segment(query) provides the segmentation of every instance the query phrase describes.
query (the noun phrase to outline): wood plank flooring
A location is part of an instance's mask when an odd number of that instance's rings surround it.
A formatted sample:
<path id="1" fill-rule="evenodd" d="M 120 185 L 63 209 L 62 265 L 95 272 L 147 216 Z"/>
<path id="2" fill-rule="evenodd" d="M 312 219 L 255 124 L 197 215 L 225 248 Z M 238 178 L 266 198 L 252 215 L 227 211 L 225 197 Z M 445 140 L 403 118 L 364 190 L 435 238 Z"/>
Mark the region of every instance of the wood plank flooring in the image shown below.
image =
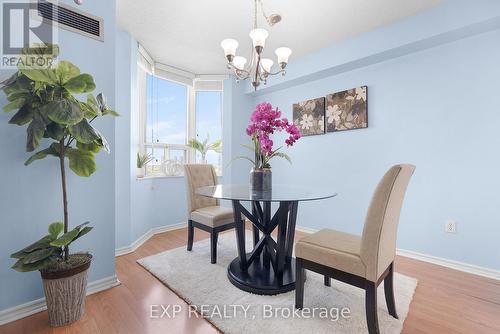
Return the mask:
<path id="1" fill-rule="evenodd" d="M 0 334 L 25 334 L 100 333 L 104 334 L 121 333 L 143 334 L 148 333 L 173 333 L 177 334 L 218 333 L 217 329 L 205 320 L 190 315 L 186 303 L 143 268 L 136 263 L 137 259 L 184 245 L 187 241 L 187 229 L 179 229 L 154 236 L 134 252 L 117 258 L 116 271 L 122 285 L 90 296 L 86 299 L 86 313 L 77 323 L 61 328 L 49 328 L 47 312 L 42 312 L 0 327 Z M 500 281 L 485 278 L 404 257 L 397 257 L 395 267 L 396 271 L 416 278 L 419 282 L 402 333 L 436 333 L 443 334 L 452 333 L 459 334 L 500 333 Z M 182 304 L 182 312 L 173 319 L 166 318 L 158 319 L 150 319 L 150 308 L 152 304 Z M 195 240 L 207 238 L 209 234 L 195 229 Z M 297 231 L 297 239 L 306 234 Z"/>

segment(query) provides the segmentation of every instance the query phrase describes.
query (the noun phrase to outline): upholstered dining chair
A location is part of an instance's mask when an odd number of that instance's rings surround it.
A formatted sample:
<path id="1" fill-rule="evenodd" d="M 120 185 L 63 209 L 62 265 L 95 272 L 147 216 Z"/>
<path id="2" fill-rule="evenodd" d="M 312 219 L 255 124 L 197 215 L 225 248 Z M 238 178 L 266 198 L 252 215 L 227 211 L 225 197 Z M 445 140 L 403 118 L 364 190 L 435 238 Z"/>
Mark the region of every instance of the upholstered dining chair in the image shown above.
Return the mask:
<path id="1" fill-rule="evenodd" d="M 389 314 L 395 318 L 399 318 L 396 312 L 393 285 L 393 277 L 397 230 L 401 208 L 408 183 L 415 169 L 413 165 L 403 164 L 390 167 L 379 183 L 373 196 L 366 218 L 363 232 L 361 236 L 350 234 L 329 229 L 325 229 L 300 239 L 296 245 L 296 289 L 295 308 L 303 308 L 305 268 L 324 275 L 324 284 L 329 287 L 331 278 L 356 286 L 365 290 L 365 304 L 367 324 L 369 333 L 379 333 L 377 310 L 377 287 L 384 280 L 385 297 Z"/>
<path id="2" fill-rule="evenodd" d="M 217 184 L 217 177 L 216 172 L 213 166 L 208 164 L 186 164 L 184 167 L 187 186 L 188 227 L 188 237 L 187 250 L 192 251 L 194 232 L 195 227 L 210 233 L 211 255 L 211 264 L 216 263 L 218 233 L 235 227 L 233 212 L 232 208 L 221 207 L 218 200 L 198 195 L 195 192 L 197 188 L 208 186 L 213 186 Z"/>

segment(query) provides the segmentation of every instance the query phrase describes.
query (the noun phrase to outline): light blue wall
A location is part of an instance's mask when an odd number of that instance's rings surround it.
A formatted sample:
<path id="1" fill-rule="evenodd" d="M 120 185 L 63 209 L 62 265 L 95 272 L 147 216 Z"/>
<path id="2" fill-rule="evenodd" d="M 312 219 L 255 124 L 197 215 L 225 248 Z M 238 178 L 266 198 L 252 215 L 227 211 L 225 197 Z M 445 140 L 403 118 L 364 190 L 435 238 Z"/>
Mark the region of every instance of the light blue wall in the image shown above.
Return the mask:
<path id="1" fill-rule="evenodd" d="M 223 106 L 224 110 L 223 123 L 223 161 L 225 169 L 223 183 L 245 183 L 248 179 L 250 165 L 247 160 L 237 160 L 231 161 L 234 157 L 248 154 L 248 150 L 240 145 L 244 143 L 249 144 L 249 139 L 245 132 L 246 127 L 248 123 L 250 113 L 254 106 L 254 98 L 245 92 L 247 82 L 238 83 L 232 78 L 224 81 L 224 102 Z"/>
<path id="2" fill-rule="evenodd" d="M 29 155 L 25 150 L 26 132 L 24 128 L 6 124 L 12 115 L 1 112 L 0 117 L 0 184 L 0 218 L 2 231 L 0 235 L 0 310 L 39 298 L 43 296 L 42 284 L 38 272 L 28 273 L 19 273 L 9 268 L 14 262 L 8 255 L 45 235 L 49 222 L 62 220 L 60 177 L 56 159 L 48 159 L 36 162 L 28 168 L 22 165 Z M 85 221 L 90 220 L 95 229 L 89 235 L 74 244 L 72 251 L 90 251 L 94 256 L 89 278 L 92 281 L 113 275 L 115 271 L 114 249 L 115 245 L 115 209 L 115 171 L 114 162 L 115 136 L 114 121 L 111 117 L 96 122 L 96 127 L 107 137 L 112 151 L 111 155 L 100 153 L 97 157 L 97 172 L 90 178 L 81 178 L 70 172 L 68 178 L 70 224 L 74 226 Z M 97 87 L 96 92 L 104 92 L 111 107 L 115 107 L 115 1 L 85 1 L 81 9 L 104 19 L 104 43 L 63 30 L 59 34 L 59 43 L 61 50 L 61 59 L 69 60 L 79 66 L 82 72 L 93 74 Z M 0 94 L 0 105 L 5 105 L 6 101 L 4 94 Z M 1 71 L 0 78 L 4 78 L 11 73 Z M 65 0 L 70 5 L 74 5 L 73 1 Z"/>
<path id="3" fill-rule="evenodd" d="M 451 1 L 434 10 L 405 20 L 320 52 L 291 64 L 289 72 L 291 77 L 255 94 L 248 91 L 241 99 L 253 96 L 253 105 L 266 100 L 280 108 L 290 120 L 293 103 L 362 85 L 368 85 L 369 128 L 302 138 L 289 152 L 293 160 L 292 167 L 282 161 L 273 161 L 273 176 L 275 183 L 295 183 L 310 187 L 328 187 L 340 194 L 337 198 L 322 201 L 300 204 L 298 224 L 309 228 L 332 228 L 354 233 L 361 233 L 367 208 L 374 188 L 382 175 L 393 164 L 403 162 L 416 164 L 417 169 L 409 187 L 401 217 L 398 242 L 400 248 L 500 270 L 500 248 L 497 243 L 500 230 L 497 195 L 500 184 L 498 173 L 500 137 L 497 132 L 500 122 L 499 104 L 496 92 L 500 86 L 500 31 L 497 24 L 500 14 L 499 1 Z M 393 40 L 397 34 L 401 48 L 379 49 L 376 57 L 365 57 L 367 38 L 377 38 L 371 45 L 388 43 L 384 38 Z M 403 38 L 417 36 L 412 27 L 428 34 L 409 52 Z M 449 218 L 458 221 L 458 234 L 445 234 L 444 225 Z M 252 108 L 234 110 L 233 118 L 249 118 Z M 436 44 L 436 35 L 444 36 L 438 21 L 454 27 Z M 468 29 L 455 24 L 461 18 Z M 335 51 L 345 56 L 340 60 L 335 57 Z M 236 131 L 244 132 L 244 125 L 234 124 L 240 129 Z M 308 69 L 316 71 L 312 76 Z"/>
<path id="4" fill-rule="evenodd" d="M 116 186 L 117 191 L 116 202 L 116 248 L 129 246 L 143 235 L 153 228 L 181 223 L 186 221 L 185 180 L 179 177 L 136 180 L 136 156 L 139 145 L 139 119 L 136 85 L 137 75 L 137 42 L 128 32 L 117 31 L 116 71 L 117 83 L 116 95 L 122 116 L 116 122 L 116 175 L 117 179 Z"/>
<path id="5" fill-rule="evenodd" d="M 292 54 L 286 77 L 271 77 L 265 87 L 260 86 L 259 91 L 273 91 L 316 80 L 380 62 L 390 58 L 401 56 L 448 42 L 500 28 L 500 1 L 494 0 L 449 0 L 431 9 L 397 22 L 344 41 L 298 59 L 294 59 Z M 246 85 L 246 92 L 254 94 L 252 85 Z"/>
<path id="6" fill-rule="evenodd" d="M 116 144 L 115 152 L 116 194 L 115 204 L 116 218 L 116 227 L 115 231 L 116 239 L 116 245 L 119 246 L 129 245 L 131 236 L 131 187 L 132 181 L 135 176 L 133 167 L 135 160 L 133 154 L 135 150 L 131 150 L 132 144 L 132 111 L 135 101 L 134 96 L 132 93 L 137 74 L 136 67 L 132 66 L 136 61 L 135 55 L 137 47 L 135 42 L 128 33 L 121 31 L 116 31 L 116 51 L 115 55 L 116 77 L 116 101 L 117 109 L 120 110 L 120 116 L 116 121 L 116 128 L 115 132 Z"/>

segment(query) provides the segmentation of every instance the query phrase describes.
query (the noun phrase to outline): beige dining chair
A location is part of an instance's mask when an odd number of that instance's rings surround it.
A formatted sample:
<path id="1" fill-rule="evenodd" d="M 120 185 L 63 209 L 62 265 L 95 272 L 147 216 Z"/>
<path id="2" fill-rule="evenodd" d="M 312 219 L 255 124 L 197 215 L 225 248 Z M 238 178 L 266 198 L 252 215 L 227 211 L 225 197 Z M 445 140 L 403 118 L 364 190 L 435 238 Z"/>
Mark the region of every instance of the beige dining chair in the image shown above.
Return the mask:
<path id="1" fill-rule="evenodd" d="M 385 297 L 389 314 L 398 319 L 395 305 L 393 283 L 394 262 L 396 245 L 397 227 L 405 193 L 410 179 L 415 169 L 414 165 L 403 164 L 394 166 L 388 170 L 379 183 L 373 196 L 366 218 L 363 232 L 361 236 L 345 233 L 330 229 L 325 229 L 301 239 L 296 243 L 296 291 L 295 308 L 303 308 L 305 269 L 310 270 L 324 275 L 324 284 L 329 287 L 331 278 L 356 286 L 365 290 L 365 305 L 367 324 L 369 333 L 379 333 L 377 310 L 377 287 L 384 280 Z"/>
<path id="2" fill-rule="evenodd" d="M 187 187 L 188 228 L 188 237 L 187 250 L 192 251 L 194 232 L 195 227 L 210 233 L 211 255 L 211 264 L 216 263 L 218 233 L 235 227 L 233 212 L 232 208 L 222 207 L 217 199 L 201 196 L 196 194 L 196 189 L 201 187 L 217 185 L 217 177 L 215 169 L 212 165 L 206 164 L 185 164 L 184 168 Z"/>

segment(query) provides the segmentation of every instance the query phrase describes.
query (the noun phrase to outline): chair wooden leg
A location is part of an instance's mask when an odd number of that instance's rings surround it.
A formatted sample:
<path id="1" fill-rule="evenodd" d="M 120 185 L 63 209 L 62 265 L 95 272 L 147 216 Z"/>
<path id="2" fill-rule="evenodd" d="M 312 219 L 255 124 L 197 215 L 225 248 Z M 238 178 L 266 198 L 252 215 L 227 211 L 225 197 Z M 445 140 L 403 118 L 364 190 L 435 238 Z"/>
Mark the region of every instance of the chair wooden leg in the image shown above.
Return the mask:
<path id="1" fill-rule="evenodd" d="M 369 334 L 379 334 L 378 320 L 377 311 L 377 284 L 370 281 L 366 281 L 365 294 L 365 302 L 367 325 Z"/>
<path id="2" fill-rule="evenodd" d="M 214 264 L 216 263 L 217 255 L 217 248 L 218 232 L 216 232 L 212 231 L 210 235 L 211 243 L 211 263 Z"/>
<path id="3" fill-rule="evenodd" d="M 303 307 L 304 291 L 305 273 L 305 269 L 302 267 L 302 263 L 301 259 L 297 258 L 296 261 L 296 272 L 295 293 L 295 308 L 300 309 L 304 308 Z"/>
<path id="4" fill-rule="evenodd" d="M 388 310 L 390 315 L 398 320 L 398 316 L 396 310 L 394 294 L 393 282 L 394 270 L 394 264 L 391 264 L 390 267 L 388 275 L 385 277 L 384 282 L 385 297 Z"/>
<path id="5" fill-rule="evenodd" d="M 330 287 L 331 285 L 331 278 L 325 275 L 324 278 L 324 285 Z"/>
<path id="6" fill-rule="evenodd" d="M 194 234 L 194 228 L 191 220 L 188 220 L 188 235 L 187 250 L 190 251 L 192 250 Z"/>

